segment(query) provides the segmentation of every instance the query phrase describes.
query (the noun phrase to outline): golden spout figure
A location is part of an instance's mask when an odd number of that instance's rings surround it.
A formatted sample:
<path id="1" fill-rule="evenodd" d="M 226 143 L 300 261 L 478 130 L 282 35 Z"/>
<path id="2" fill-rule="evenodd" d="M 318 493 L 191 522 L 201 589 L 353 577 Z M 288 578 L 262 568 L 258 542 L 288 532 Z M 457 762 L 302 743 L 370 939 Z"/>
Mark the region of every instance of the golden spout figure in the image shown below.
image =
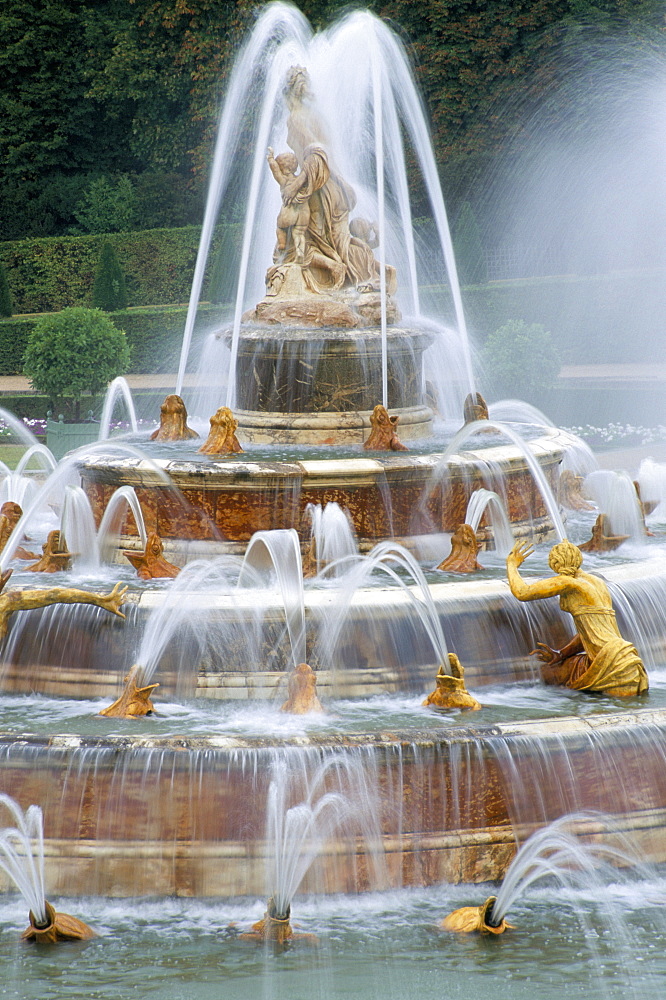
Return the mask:
<path id="1" fill-rule="evenodd" d="M 8 540 L 23 513 L 22 509 L 19 504 L 11 501 L 6 501 L 0 508 L 0 552 L 4 550 Z"/>
<path id="2" fill-rule="evenodd" d="M 290 921 L 291 910 L 290 906 L 286 906 L 286 912 L 282 914 L 278 912 L 274 897 L 270 896 L 267 902 L 267 908 L 263 918 L 252 925 L 251 930 L 239 935 L 240 940 L 255 941 L 259 943 L 270 942 L 282 946 L 294 941 L 302 941 L 313 944 L 317 943 L 316 935 L 297 932 L 293 930 Z"/>
<path id="3" fill-rule="evenodd" d="M 323 713 L 324 711 L 316 692 L 316 674 L 308 664 L 302 662 L 291 672 L 288 678 L 288 697 L 281 707 L 281 711 L 293 714 Z"/>
<path id="4" fill-rule="evenodd" d="M 441 922 L 440 926 L 445 930 L 458 933 L 475 933 L 500 935 L 508 929 L 513 929 L 512 925 L 508 924 L 504 918 L 496 926 L 492 921 L 492 909 L 496 900 L 496 896 L 490 896 L 482 905 L 475 907 L 462 907 L 447 915 Z"/>
<path id="5" fill-rule="evenodd" d="M 443 664 L 440 665 L 436 678 L 437 687 L 422 703 L 424 707 L 431 707 L 436 709 L 445 708 L 443 709 L 458 708 L 472 710 L 479 710 L 483 706 L 467 691 L 464 680 L 464 669 L 455 653 L 448 653 L 449 663 L 451 674 L 446 673 L 443 668 Z"/>
<path id="6" fill-rule="evenodd" d="M 476 534 L 471 526 L 467 524 L 460 524 L 455 530 L 451 538 L 451 553 L 438 565 L 437 570 L 459 573 L 472 573 L 484 568 L 477 562 L 477 555 L 479 546 Z"/>
<path id="7" fill-rule="evenodd" d="M 472 392 L 466 396 L 463 406 L 463 412 L 465 425 L 478 420 L 489 420 L 489 413 L 487 404 L 483 396 L 477 392 Z"/>
<path id="8" fill-rule="evenodd" d="M 174 578 L 180 573 L 180 568 L 172 564 L 163 558 L 164 544 L 158 533 L 153 532 L 148 535 L 146 546 L 143 552 L 123 551 L 124 555 L 136 570 L 139 578 L 143 580 L 165 578 Z"/>
<path id="9" fill-rule="evenodd" d="M 120 718 L 132 718 L 153 715 L 155 711 L 150 695 L 159 685 L 158 683 L 139 687 L 142 676 L 142 667 L 136 663 L 131 669 L 125 679 L 125 685 L 121 694 L 111 705 L 99 712 L 101 716 Z"/>
<path id="10" fill-rule="evenodd" d="M 7 635 L 10 616 L 16 611 L 31 610 L 55 604 L 88 604 L 103 608 L 121 618 L 125 617 L 120 608 L 128 588 L 118 583 L 109 594 L 94 593 L 70 588 L 58 587 L 42 590 L 38 589 L 12 590 L 2 593 L 12 573 L 12 569 L 0 574 L 0 639 Z"/>
<path id="11" fill-rule="evenodd" d="M 69 570 L 72 554 L 68 550 L 64 537 L 59 530 L 54 530 L 48 533 L 47 539 L 42 548 L 42 554 L 36 563 L 26 567 L 26 571 L 52 573 Z"/>
<path id="12" fill-rule="evenodd" d="M 532 545 L 524 541 L 516 543 L 507 558 L 508 583 L 514 596 L 523 602 L 559 595 L 561 609 L 572 615 L 577 631 L 573 638 L 559 651 L 543 643 L 537 643 L 537 649 L 532 651 L 542 662 L 541 670 L 544 683 L 566 686 L 575 690 L 599 692 L 618 697 L 628 697 L 645 693 L 649 686 L 646 670 L 635 647 L 620 634 L 608 587 L 602 579 L 581 570 L 583 556 L 580 549 L 566 539 L 552 547 L 549 556 L 549 565 L 556 575 L 550 578 L 527 583 L 517 569 L 533 551 Z"/>
<path id="13" fill-rule="evenodd" d="M 214 415 L 210 417 L 210 429 L 208 437 L 204 444 L 199 449 L 199 453 L 216 455 L 223 454 L 242 453 L 243 450 L 236 436 L 238 422 L 234 417 L 230 408 L 224 406 L 219 408 Z"/>
<path id="14" fill-rule="evenodd" d="M 583 482 L 583 477 L 576 475 L 571 470 L 563 470 L 559 479 L 559 499 L 561 504 L 571 510 L 594 510 L 595 506 L 589 500 L 585 498 L 582 492 Z"/>
<path id="15" fill-rule="evenodd" d="M 87 924 L 77 918 L 65 913 L 57 912 L 49 902 L 45 900 L 46 916 L 46 923 L 42 924 L 38 923 L 32 910 L 29 912 L 30 925 L 21 935 L 21 940 L 41 944 L 51 944 L 87 940 L 97 936 Z"/>
<path id="16" fill-rule="evenodd" d="M 23 510 L 19 504 L 12 501 L 6 501 L 0 508 L 0 553 L 4 550 L 9 539 L 13 531 L 23 514 Z M 38 555 L 20 546 L 15 549 L 12 557 L 16 559 L 35 560 L 39 559 Z"/>
<path id="17" fill-rule="evenodd" d="M 396 426 L 400 417 L 396 415 L 391 416 L 383 405 L 377 404 L 370 417 L 371 429 L 370 435 L 363 445 L 364 450 L 381 450 L 408 451 L 407 447 L 399 441 L 396 431 Z"/>
<path id="18" fill-rule="evenodd" d="M 187 426 L 187 411 L 184 401 L 178 394 L 168 394 L 160 407 L 160 426 L 151 435 L 150 439 L 160 441 L 177 441 L 198 438 L 199 434 Z"/>
<path id="19" fill-rule="evenodd" d="M 612 535 L 611 532 L 610 520 L 607 515 L 603 514 L 599 514 L 592 528 L 592 534 L 590 539 L 579 547 L 582 552 L 605 552 L 612 551 L 619 547 L 623 542 L 627 541 L 630 536 L 626 535 Z"/>

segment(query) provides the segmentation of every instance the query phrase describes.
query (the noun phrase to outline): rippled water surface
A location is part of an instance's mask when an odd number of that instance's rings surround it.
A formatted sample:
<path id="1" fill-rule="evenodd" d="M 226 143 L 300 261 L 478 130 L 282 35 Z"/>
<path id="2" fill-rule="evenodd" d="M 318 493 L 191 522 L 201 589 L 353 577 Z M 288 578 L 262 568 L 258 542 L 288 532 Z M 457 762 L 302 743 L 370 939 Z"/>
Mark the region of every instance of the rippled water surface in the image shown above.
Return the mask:
<path id="1" fill-rule="evenodd" d="M 0 903 L 0 960 L 2 964 L 1 996 L 13 1000 L 66 1000 L 85 997 L 97 1000 L 123 1000 L 136 997 L 193 1000 L 248 1000 L 253 997 L 305 1000 L 320 998 L 371 1000 L 475 1000 L 482 995 L 514 1000 L 584 998 L 662 997 L 666 963 L 666 875 L 656 872 L 647 881 L 610 875 L 603 897 L 557 888 L 531 889 L 508 916 L 516 929 L 500 937 L 459 936 L 440 931 L 437 925 L 456 906 L 481 903 L 493 886 L 449 887 L 311 900 L 295 900 L 292 921 L 319 938 L 318 945 L 295 944 L 282 952 L 238 941 L 236 934 L 262 915 L 263 903 L 259 900 L 225 903 L 194 900 L 58 900 L 59 908 L 84 918 L 100 935 L 89 943 L 46 948 L 18 944 L 17 937 L 27 922 L 24 908 L 17 899 Z"/>

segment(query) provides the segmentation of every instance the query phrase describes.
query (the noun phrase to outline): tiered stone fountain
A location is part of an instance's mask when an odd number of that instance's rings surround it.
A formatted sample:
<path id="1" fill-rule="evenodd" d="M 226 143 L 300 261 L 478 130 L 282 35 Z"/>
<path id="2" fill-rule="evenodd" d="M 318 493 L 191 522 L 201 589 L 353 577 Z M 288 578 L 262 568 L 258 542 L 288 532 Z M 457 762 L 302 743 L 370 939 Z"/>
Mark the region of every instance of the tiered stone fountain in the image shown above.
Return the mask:
<path id="1" fill-rule="evenodd" d="M 133 488 L 147 529 L 164 542 L 164 560 L 177 566 L 242 553 L 256 532 L 295 529 L 305 550 L 309 539 L 306 506 L 335 502 L 348 512 L 362 550 L 391 538 L 416 551 L 462 525 L 471 494 L 490 484 L 502 493 L 513 533 L 545 540 L 563 532 L 555 496 L 569 435 L 545 425 L 525 441 L 490 421 L 472 422 L 449 444 L 432 433 L 447 400 L 431 398 L 432 348 L 442 330 L 418 314 L 402 319 L 397 302 L 402 272 L 393 268 L 384 171 L 393 172 L 398 157 L 381 136 L 388 122 L 399 134 L 398 110 L 421 113 L 400 48 L 384 26 L 362 14 L 341 29 L 339 47 L 372 35 L 369 94 L 374 95 L 376 193 L 359 195 L 338 164 L 350 163 L 351 151 L 334 143 L 340 124 L 325 117 L 317 102 L 329 78 L 296 64 L 299 36 L 288 36 L 295 14 L 276 4 L 260 19 L 230 87 L 230 116 L 223 117 L 220 143 L 231 143 L 234 106 L 242 107 L 258 62 L 270 52 L 249 201 L 281 195 L 277 239 L 263 299 L 247 309 L 242 299 L 255 223 L 248 222 L 235 319 L 210 338 L 232 357 L 226 401 L 233 406 L 242 453 L 201 455 L 191 440 L 136 455 L 95 451 L 75 459 L 97 525 L 119 487 Z M 2 782 L 25 804 L 39 802 L 45 814 L 50 893 L 225 895 L 264 893 L 266 796 L 274 767 L 301 762 L 289 801 L 299 802 L 308 785 L 308 769 L 339 754 L 359 762 L 376 792 L 376 813 L 389 886 L 500 878 L 514 852 L 517 837 L 575 807 L 608 811 L 636 835 L 644 854 L 663 860 L 666 787 L 662 757 L 665 711 L 638 703 L 627 710 L 606 701 L 603 714 L 482 723 L 426 714 L 404 726 L 392 718 L 360 732 L 328 722 L 312 731 L 233 735 L 219 722 L 209 734 L 170 733 L 169 718 L 97 724 L 84 735 L 0 735 Z M 136 635 L 162 606 L 179 623 L 184 607 L 213 638 L 205 650 L 177 628 L 158 665 L 156 707 L 176 694 L 229 701 L 275 697 L 290 664 L 295 637 L 284 632 L 285 601 L 275 600 L 261 621 L 260 662 L 251 662 L 249 640 L 238 639 L 256 619 L 256 591 L 187 591 L 170 604 L 177 582 L 131 588 L 126 624 L 82 622 L 43 653 L 27 640 L 14 640 L 4 673 L 6 689 L 79 697 L 117 694 L 139 646 Z M 303 598 L 308 652 L 321 699 L 432 690 L 438 668 L 448 671 L 448 660 L 412 624 L 419 586 L 360 589 L 348 602 L 346 669 L 334 669 L 313 646 L 330 627 L 332 588 L 321 581 Z M 429 586 L 429 599 L 481 702 L 483 685 L 533 679 L 534 624 L 498 578 L 476 582 L 445 577 Z M 363 844 L 335 839 L 325 844 L 317 888 L 355 893 L 374 885 Z M 431 153 L 421 142 L 422 119 L 406 121 L 429 182 L 457 311 L 460 297 Z M 263 161 L 273 119 L 285 101 L 286 144 L 292 154 Z M 136 512 L 125 519 L 117 553 L 144 549 Z M 562 638 L 565 622 L 550 605 L 538 619 L 540 631 Z M 458 378 L 447 383 L 458 414 L 473 382 Z M 390 430 L 387 449 L 361 449 L 382 422 Z M 644 655 L 663 656 L 663 634 L 654 629 Z M 206 221 L 198 276 L 201 283 L 211 225 Z M 216 643 L 217 628 L 231 622 L 234 639 Z M 483 520 L 477 535 L 492 549 L 492 527 Z M 357 211 L 357 199 L 377 213 L 375 223 Z M 408 191 L 402 173 L 395 188 L 397 201 Z M 185 678 L 177 665 L 189 656 L 191 669 Z M 413 258 L 407 235 L 403 256 Z"/>

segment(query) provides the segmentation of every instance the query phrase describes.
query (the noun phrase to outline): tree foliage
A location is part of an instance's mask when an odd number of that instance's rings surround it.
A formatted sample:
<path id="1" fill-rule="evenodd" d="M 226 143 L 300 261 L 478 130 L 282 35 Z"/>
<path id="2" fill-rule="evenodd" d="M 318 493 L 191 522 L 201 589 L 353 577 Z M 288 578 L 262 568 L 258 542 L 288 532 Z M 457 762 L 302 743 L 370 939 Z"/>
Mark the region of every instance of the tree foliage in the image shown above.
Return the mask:
<path id="1" fill-rule="evenodd" d="M 193 209 L 203 191 L 221 102 L 237 44 L 257 13 L 256 0 L 81 0 L 76 5 L 66 0 L 5 0 L 0 7 L 0 149 L 0 239 L 67 233 L 77 228 L 77 216 L 97 225 L 141 227 L 139 203 L 149 203 L 161 227 L 193 222 Z M 666 29 L 660 0 L 464 0 L 366 0 L 379 16 L 390 19 L 407 43 L 428 110 L 438 162 L 453 190 L 466 200 L 465 179 L 482 167 L 508 136 L 520 132 L 532 102 L 547 94 L 556 94 L 568 64 L 558 56 L 577 40 L 581 25 L 592 25 L 598 37 L 636 35 L 664 48 Z M 324 27 L 345 8 L 339 0 L 296 0 L 316 28 Z M 109 207 L 120 177 L 130 179 L 136 195 L 136 206 L 121 225 Z M 142 178 L 179 178 L 181 183 L 166 183 L 160 195 L 159 184 Z M 91 204 L 76 205 L 83 189 Z"/>
<path id="2" fill-rule="evenodd" d="M 504 398 L 519 398 L 534 402 L 539 402 L 539 394 L 552 388 L 560 370 L 560 357 L 551 334 L 539 323 L 528 324 L 522 320 L 510 320 L 488 337 L 483 350 L 484 367 L 497 395 Z"/>
<path id="3" fill-rule="evenodd" d="M 24 374 L 30 379 L 33 390 L 48 396 L 54 401 L 62 397 L 71 397 L 78 402 L 84 392 L 97 393 L 105 389 L 112 379 L 126 372 L 129 362 L 129 350 L 124 333 L 101 310 L 72 307 L 55 314 L 44 316 L 36 323 L 29 336 L 24 362 Z"/>

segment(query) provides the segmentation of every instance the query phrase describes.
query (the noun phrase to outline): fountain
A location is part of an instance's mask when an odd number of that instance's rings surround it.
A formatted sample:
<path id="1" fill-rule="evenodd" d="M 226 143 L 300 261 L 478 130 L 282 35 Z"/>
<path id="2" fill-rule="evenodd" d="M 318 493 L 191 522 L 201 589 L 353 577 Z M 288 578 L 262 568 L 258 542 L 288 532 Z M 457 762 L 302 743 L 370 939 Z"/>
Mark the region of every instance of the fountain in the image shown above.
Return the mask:
<path id="1" fill-rule="evenodd" d="M 633 671 L 657 674 L 648 699 L 617 701 L 614 686 L 595 696 L 541 683 L 531 652 L 539 641 L 564 653 L 569 625 L 553 601 L 522 604 L 544 594 L 518 567 L 534 543 L 534 572 L 543 576 L 551 540 L 585 542 L 598 514 L 610 515 L 616 535 L 625 534 L 620 516 L 586 500 L 563 521 L 560 469 L 580 474 L 581 443 L 532 410 L 527 421 L 487 409 L 476 389 L 447 221 L 424 116 L 402 48 L 387 26 L 367 13 L 355 13 L 314 39 L 298 11 L 277 2 L 261 13 L 232 75 L 220 127 L 177 384 L 163 403 L 159 428 L 81 448 L 48 477 L 33 475 L 27 511 L 8 536 L 1 559 L 28 590 L 16 558 L 22 538 L 48 539 L 57 583 L 74 580 L 79 588 L 120 576 L 125 622 L 88 607 L 46 609 L 13 620 L 2 654 L 0 781 L 24 805 L 38 801 L 45 815 L 45 868 L 54 893 L 97 897 L 160 897 L 157 925 L 173 912 L 173 896 L 202 907 L 214 900 L 262 900 L 253 935 L 285 941 L 292 905 L 307 913 L 308 897 L 361 914 L 364 899 L 443 891 L 502 878 L 523 839 L 571 811 L 603 811 L 651 861 L 666 861 L 665 707 L 660 697 L 666 576 L 659 539 L 627 531 L 629 549 L 587 554 L 629 647 L 637 649 Z M 195 317 L 220 202 L 236 196 L 247 210 L 233 315 L 220 320 L 201 346 L 202 390 L 188 399 L 184 387 Z M 436 322 L 421 310 L 419 254 L 412 231 L 406 158 L 417 165 L 430 205 L 452 316 Z M 332 779 L 342 773 L 354 784 L 353 808 Z M 115 401 L 128 390 L 115 384 L 102 422 L 107 428 Z M 648 470 L 644 500 L 656 500 L 658 476 Z M 226 909 L 213 917 L 219 930 L 239 921 Z M 458 542 L 468 550 L 447 567 L 445 556 Z M 212 948 L 235 947 L 231 932 Z M 607 498 L 596 475 L 598 505 Z M 352 813 L 356 832 L 342 829 Z"/>

